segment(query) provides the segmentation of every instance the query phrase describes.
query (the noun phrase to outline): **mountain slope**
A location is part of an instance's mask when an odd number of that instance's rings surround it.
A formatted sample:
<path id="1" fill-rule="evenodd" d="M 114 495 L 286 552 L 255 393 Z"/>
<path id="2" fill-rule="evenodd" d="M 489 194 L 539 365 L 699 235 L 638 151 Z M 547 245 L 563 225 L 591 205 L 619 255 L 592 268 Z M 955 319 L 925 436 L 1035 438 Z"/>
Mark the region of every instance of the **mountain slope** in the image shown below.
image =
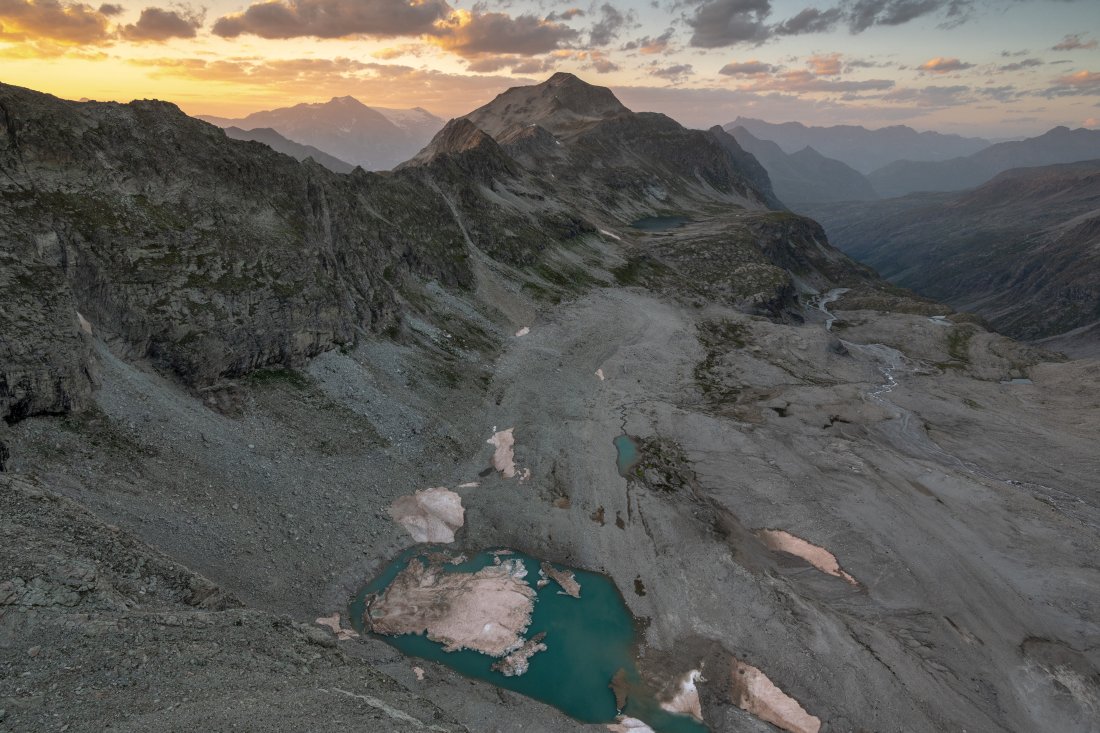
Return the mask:
<path id="1" fill-rule="evenodd" d="M 828 202 L 873 200 L 879 197 L 865 176 L 844 163 L 823 156 L 810 146 L 788 155 L 775 142 L 758 139 L 741 126 L 729 131 L 744 149 L 757 158 L 767 171 L 776 194 L 784 203 L 797 209 L 804 204 Z"/>
<path id="2" fill-rule="evenodd" d="M 725 133 L 687 131 L 663 117 L 610 109 L 603 93 L 563 77 L 527 91 L 548 127 L 514 116 L 494 135 L 467 119 L 453 120 L 413 162 L 392 173 L 340 175 L 256 144 L 237 141 L 163 103 L 79 104 L 0 85 L 0 482 L 0 723 L 14 730 L 208 730 L 589 733 L 615 727 L 621 693 L 646 718 L 656 706 L 635 705 L 637 686 L 651 686 L 658 701 L 694 702 L 708 730 L 756 730 L 795 710 L 805 730 L 1045 730 L 1092 733 L 1100 667 L 1095 647 L 1098 378 L 1094 364 L 1043 363 L 1043 355 L 894 289 L 829 245 L 816 222 L 768 207 L 765 171 Z M 524 553 L 533 590 L 540 562 L 599 571 L 622 591 L 605 595 L 586 580 L 581 600 L 545 590 L 538 613 L 608 599 L 630 611 L 607 640 L 631 646 L 639 684 L 594 658 L 575 665 L 581 719 L 519 694 L 568 641 L 555 626 L 525 680 L 459 673 L 473 652 L 417 659 L 351 630 L 374 610 L 348 606 L 370 580 L 424 547 L 391 511 L 426 487 L 446 487 L 462 502 L 449 557 L 503 547 Z M 453 599 L 426 588 L 416 611 L 446 613 Z M 464 602 L 461 623 L 494 634 L 495 621 Z M 1027 375 L 1033 385 L 1004 385 L 1002 379 Z M 247 606 L 215 611 L 218 597 Z M 631 446 L 638 465 L 622 470 Z"/>
<path id="3" fill-rule="evenodd" d="M 250 130 L 244 130 L 231 126 L 224 128 L 227 137 L 237 140 L 253 141 L 263 143 L 276 151 L 290 156 L 300 161 L 310 158 L 332 171 L 339 173 L 349 173 L 356 167 L 311 146 L 300 144 L 286 138 L 271 128 L 258 128 Z"/>
<path id="4" fill-rule="evenodd" d="M 5 124 L 0 127 L 0 166 L 9 173 L 0 189 L 0 229 L 5 327 L 0 353 L 0 415 L 12 420 L 38 413 L 64 413 L 86 402 L 92 380 L 86 333 L 94 324 L 188 386 L 198 390 L 264 367 L 290 367 L 326 350 L 355 342 L 362 334 L 396 328 L 401 320 L 401 290 L 406 279 L 430 279 L 454 288 L 473 285 L 467 237 L 447 203 L 410 176 L 340 175 L 315 164 L 304 164 L 261 145 L 228 139 L 220 130 L 184 115 L 174 105 L 146 100 L 126 105 L 71 102 L 2 84 L 0 98 Z M 546 246 L 551 224 L 542 222 L 534 209 L 511 215 L 486 201 L 481 210 L 494 224 L 477 243 L 485 253 L 517 257 Z M 529 222 L 522 238 L 505 230 L 520 218 Z"/>
<path id="5" fill-rule="evenodd" d="M 868 176 L 875 188 L 885 196 L 894 197 L 918 191 L 957 191 L 980 185 L 999 173 L 1013 168 L 1051 165 L 1100 158 L 1100 130 L 1076 129 L 1057 127 L 1040 136 L 1023 140 L 999 143 L 971 155 L 938 162 L 920 162 L 909 160 L 899 160 L 873 172 Z"/>
<path id="6" fill-rule="evenodd" d="M 892 281 L 925 295 L 979 313 L 1006 334 L 1029 339 L 1047 337 L 1087 325 L 1100 318 L 1100 160 L 1080 163 L 1010 170 L 977 188 L 963 193 L 918 194 L 874 203 L 820 207 L 813 210 L 839 248 L 876 269 Z"/>
<path id="7" fill-rule="evenodd" d="M 663 114 L 631 112 L 608 89 L 587 84 L 571 74 L 559 73 L 539 85 L 509 89 L 489 103 L 464 117 L 502 144 L 507 152 L 533 172 L 547 171 L 557 180 L 556 188 L 568 187 L 577 204 L 591 207 L 591 196 L 599 197 L 602 209 L 643 216 L 660 209 L 690 208 L 724 202 L 738 208 L 761 209 L 777 205 L 767 190 L 760 190 L 752 180 L 760 173 L 741 169 L 744 161 L 739 161 L 710 134 L 685 128 Z"/>
<path id="8" fill-rule="evenodd" d="M 988 140 L 934 132 L 918 132 L 906 126 L 893 126 L 871 130 L 860 126 L 842 125 L 827 127 L 808 126 L 795 122 L 777 124 L 751 118 L 740 117 L 724 126 L 728 131 L 740 126 L 759 139 L 777 143 L 789 155 L 810 146 L 826 157 L 838 160 L 865 174 L 897 160 L 937 161 L 970 154 L 989 146 Z"/>
<path id="9" fill-rule="evenodd" d="M 388 170 L 415 154 L 442 125 L 442 121 L 423 110 L 376 110 L 349 96 L 334 98 L 326 103 L 305 103 L 285 108 L 257 112 L 239 119 L 204 116 L 199 118 L 222 127 L 234 126 L 243 129 L 270 128 L 294 142 L 315 147 L 339 159 L 369 170 Z"/>

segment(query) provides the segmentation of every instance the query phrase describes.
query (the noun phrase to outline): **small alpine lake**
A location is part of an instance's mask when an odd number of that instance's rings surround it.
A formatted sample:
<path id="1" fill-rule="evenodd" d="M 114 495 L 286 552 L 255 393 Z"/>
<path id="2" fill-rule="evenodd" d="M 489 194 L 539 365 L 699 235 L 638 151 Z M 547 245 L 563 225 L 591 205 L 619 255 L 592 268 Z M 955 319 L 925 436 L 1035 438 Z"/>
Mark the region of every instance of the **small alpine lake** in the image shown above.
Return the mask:
<path id="1" fill-rule="evenodd" d="M 665 711 L 642 682 L 635 663 L 637 642 L 635 622 L 613 580 L 597 573 L 554 565 L 558 569 L 571 570 L 581 589 L 579 599 L 559 592 L 561 588 L 555 581 L 538 588 L 540 560 L 518 552 L 488 549 L 454 563 L 442 562 L 442 573 L 473 573 L 504 560 L 520 560 L 528 571 L 524 580 L 535 592 L 534 608 L 526 639 L 544 632 L 546 649 L 531 656 L 526 674 L 510 677 L 490 668 L 497 659 L 470 649 L 446 652 L 442 645 L 421 634 L 371 635 L 385 641 L 407 655 L 439 662 L 466 676 L 481 679 L 551 705 L 585 723 L 614 723 L 617 713 L 615 696 L 609 684 L 622 669 L 630 693 L 623 714 L 643 720 L 658 733 L 702 733 L 708 729 L 690 717 Z M 405 551 L 353 597 L 349 609 L 350 620 L 358 632 L 371 634 L 363 620 L 369 598 L 383 592 L 410 562 L 445 552 L 441 548 L 420 546 Z"/>
<path id="2" fill-rule="evenodd" d="M 679 228 L 690 222 L 690 219 L 680 216 L 651 216 L 638 219 L 630 223 L 630 227 L 643 231 L 650 232 L 661 232 L 668 231 Z"/>

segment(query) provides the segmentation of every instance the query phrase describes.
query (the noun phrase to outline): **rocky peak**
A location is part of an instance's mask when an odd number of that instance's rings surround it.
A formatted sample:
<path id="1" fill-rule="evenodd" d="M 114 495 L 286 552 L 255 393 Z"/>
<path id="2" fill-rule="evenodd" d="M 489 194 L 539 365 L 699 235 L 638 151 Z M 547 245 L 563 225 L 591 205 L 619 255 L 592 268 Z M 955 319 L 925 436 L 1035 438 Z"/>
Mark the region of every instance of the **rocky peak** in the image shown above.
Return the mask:
<path id="1" fill-rule="evenodd" d="M 509 128 L 537 123 L 559 138 L 579 133 L 602 121 L 630 114 L 630 110 L 619 101 L 609 89 L 588 84 L 572 74 L 558 73 L 538 85 L 512 88 L 499 95 L 490 103 L 467 115 L 469 119 L 495 138 Z"/>

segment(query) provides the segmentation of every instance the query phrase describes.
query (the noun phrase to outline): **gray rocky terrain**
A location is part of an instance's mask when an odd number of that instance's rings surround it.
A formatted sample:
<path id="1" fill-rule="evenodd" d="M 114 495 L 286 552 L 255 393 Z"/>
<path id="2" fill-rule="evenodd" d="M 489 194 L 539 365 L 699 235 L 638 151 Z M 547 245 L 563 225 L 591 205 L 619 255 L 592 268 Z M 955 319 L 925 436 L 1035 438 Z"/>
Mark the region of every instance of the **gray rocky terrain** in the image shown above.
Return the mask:
<path id="1" fill-rule="evenodd" d="M 712 731 L 776 730 L 739 706 L 734 669 L 758 668 L 830 731 L 1095 731 L 1100 698 L 1097 436 L 1100 425 L 1100 369 L 1095 361 L 1067 361 L 990 332 L 967 317 L 893 287 L 831 247 L 815 222 L 769 207 L 769 195 L 716 137 L 617 106 L 609 94 L 562 74 L 449 124 L 423 153 L 393 175 L 340 175 L 225 136 L 161 103 L 77 104 L 0 86 L 0 279 L 0 442 L 5 448 L 0 484 L 0 725 L 15 731 L 190 730 L 596 731 L 545 705 L 402 654 L 375 637 L 337 639 L 314 619 L 346 612 L 349 597 L 412 541 L 387 508 L 418 489 L 446 486 L 460 493 L 466 513 L 454 550 L 507 546 L 562 564 L 604 572 L 617 583 L 642 632 L 640 668 L 661 689 L 699 668 L 703 718 Z M 832 553 L 854 583 L 773 548 L 761 531 L 785 531 Z M 492 472 L 490 436 L 512 427 L 516 478 Z M 613 439 L 627 433 L 642 449 L 638 467 L 620 476 Z M 641 217 L 677 218 L 681 226 L 649 231 L 629 225 Z M 144 129 L 160 146 L 145 154 Z"/>

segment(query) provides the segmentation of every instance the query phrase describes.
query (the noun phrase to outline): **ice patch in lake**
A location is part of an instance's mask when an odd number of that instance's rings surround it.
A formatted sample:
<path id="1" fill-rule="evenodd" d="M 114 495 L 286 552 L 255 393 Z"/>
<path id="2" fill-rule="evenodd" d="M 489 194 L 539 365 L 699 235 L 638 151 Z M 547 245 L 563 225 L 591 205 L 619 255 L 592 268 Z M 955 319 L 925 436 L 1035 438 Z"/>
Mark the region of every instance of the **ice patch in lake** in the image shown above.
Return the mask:
<path id="1" fill-rule="evenodd" d="M 601 367 L 595 371 L 595 375 L 601 382 L 605 380 L 605 376 L 603 371 Z"/>
<path id="2" fill-rule="evenodd" d="M 607 730 L 611 733 L 655 733 L 653 729 L 641 720 L 626 716 L 620 716 L 617 722 L 607 725 Z"/>
<path id="3" fill-rule="evenodd" d="M 523 647 L 526 641 L 524 634 L 530 624 L 536 592 L 524 581 L 527 571 L 522 559 L 507 559 L 496 565 L 488 565 L 474 572 L 444 572 L 442 564 L 413 558 L 382 593 L 368 600 L 364 619 L 372 632 L 392 636 L 426 634 L 428 638 L 441 644 L 446 652 L 470 649 L 492 657 L 502 657 Z"/>
<path id="4" fill-rule="evenodd" d="M 528 335 L 530 332 L 530 327 L 524 326 L 518 330 L 514 335 L 518 338 Z"/>

